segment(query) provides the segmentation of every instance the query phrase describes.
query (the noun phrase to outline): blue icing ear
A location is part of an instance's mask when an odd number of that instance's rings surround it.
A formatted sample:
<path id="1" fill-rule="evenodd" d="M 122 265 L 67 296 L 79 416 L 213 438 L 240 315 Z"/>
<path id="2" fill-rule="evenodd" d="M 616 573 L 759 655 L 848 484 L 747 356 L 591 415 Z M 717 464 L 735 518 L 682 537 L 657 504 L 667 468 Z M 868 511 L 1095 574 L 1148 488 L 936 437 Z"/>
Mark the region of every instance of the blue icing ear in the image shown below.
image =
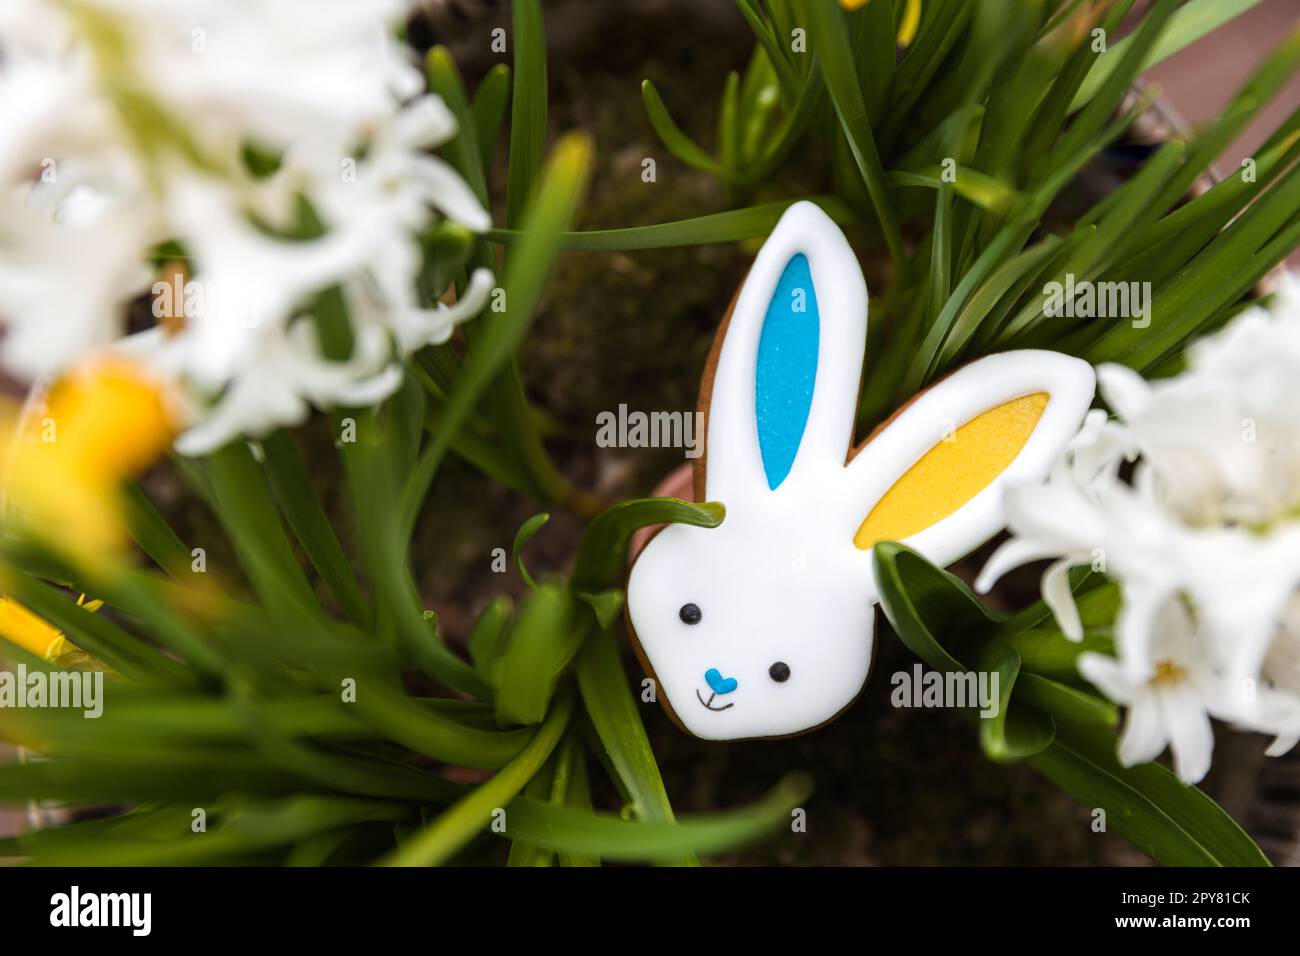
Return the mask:
<path id="1" fill-rule="evenodd" d="M 757 354 L 755 408 L 760 450 L 769 488 L 776 489 L 790 472 L 809 416 L 818 360 L 819 336 L 819 312 L 808 260 L 804 254 L 795 254 L 785 267 L 768 307 L 762 330 Z"/>

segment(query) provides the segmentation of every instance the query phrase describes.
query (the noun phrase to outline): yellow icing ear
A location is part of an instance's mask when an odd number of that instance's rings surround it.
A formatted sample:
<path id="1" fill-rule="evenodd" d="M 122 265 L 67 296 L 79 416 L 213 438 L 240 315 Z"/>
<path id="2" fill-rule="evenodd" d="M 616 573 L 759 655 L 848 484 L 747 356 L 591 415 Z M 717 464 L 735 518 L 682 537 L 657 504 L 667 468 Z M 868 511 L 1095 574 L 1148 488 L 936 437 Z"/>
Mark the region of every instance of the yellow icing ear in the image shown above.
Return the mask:
<path id="1" fill-rule="evenodd" d="M 979 415 L 955 430 L 952 435 L 929 450 L 888 490 L 866 517 L 854 537 L 855 546 L 865 551 L 881 540 L 897 541 L 907 538 L 933 525 L 955 512 L 994 480 L 1015 458 L 1028 440 L 1048 404 L 1049 394 L 1037 392 L 1001 404 Z"/>

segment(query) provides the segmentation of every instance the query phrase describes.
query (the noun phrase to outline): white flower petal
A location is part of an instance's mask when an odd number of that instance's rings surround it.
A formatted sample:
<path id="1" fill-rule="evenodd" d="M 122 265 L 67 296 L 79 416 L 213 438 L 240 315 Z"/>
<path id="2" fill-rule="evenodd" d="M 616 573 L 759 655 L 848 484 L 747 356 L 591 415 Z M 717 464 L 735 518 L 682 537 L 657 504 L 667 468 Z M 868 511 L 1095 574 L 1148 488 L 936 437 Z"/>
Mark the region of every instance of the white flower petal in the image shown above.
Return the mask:
<path id="1" fill-rule="evenodd" d="M 1012 538 L 1000 545 L 989 558 L 977 577 L 975 583 L 975 590 L 980 593 L 987 593 L 1006 573 L 1027 563 L 1055 556 L 1059 550 L 1051 545 L 1044 545 L 1028 539 Z"/>
<path id="2" fill-rule="evenodd" d="M 452 167 L 437 157 L 426 156 L 413 163 L 411 173 L 427 188 L 429 201 L 444 213 L 476 233 L 486 232 L 492 225 L 490 217 L 466 183 Z"/>
<path id="3" fill-rule="evenodd" d="M 1112 657 L 1092 652 L 1085 652 L 1079 656 L 1077 667 L 1081 675 L 1103 693 L 1102 694 L 1115 703 L 1130 704 L 1136 700 L 1138 687 L 1125 669 Z"/>
<path id="4" fill-rule="evenodd" d="M 1151 694 L 1147 693 L 1138 697 L 1128 711 L 1118 753 L 1119 760 L 1123 766 L 1130 767 L 1155 760 L 1164 749 L 1169 739 L 1169 728 L 1165 725 L 1158 701 Z"/>
<path id="5" fill-rule="evenodd" d="M 1176 773 L 1185 784 L 1196 784 L 1203 778 L 1210 768 L 1214 741 L 1210 720 L 1202 702 L 1189 682 L 1179 681 L 1160 687 L 1156 693 L 1170 739 Z"/>
<path id="6" fill-rule="evenodd" d="M 1287 736 L 1280 736 L 1274 739 L 1265 751 L 1266 756 L 1273 757 L 1279 757 L 1284 755 L 1296 746 L 1300 741 L 1300 733 Z"/>
<path id="7" fill-rule="evenodd" d="M 1072 559 L 1066 558 L 1057 561 L 1046 569 L 1041 579 L 1041 588 L 1045 603 L 1053 612 L 1066 637 L 1076 642 L 1083 638 L 1083 630 L 1078 609 L 1075 603 L 1070 587 L 1069 572 L 1074 563 Z"/>
<path id="8" fill-rule="evenodd" d="M 1138 373 L 1123 365 L 1108 363 L 1096 367 L 1099 390 L 1109 406 L 1121 419 L 1128 420 L 1140 415 L 1148 406 L 1151 396 L 1151 389 Z"/>

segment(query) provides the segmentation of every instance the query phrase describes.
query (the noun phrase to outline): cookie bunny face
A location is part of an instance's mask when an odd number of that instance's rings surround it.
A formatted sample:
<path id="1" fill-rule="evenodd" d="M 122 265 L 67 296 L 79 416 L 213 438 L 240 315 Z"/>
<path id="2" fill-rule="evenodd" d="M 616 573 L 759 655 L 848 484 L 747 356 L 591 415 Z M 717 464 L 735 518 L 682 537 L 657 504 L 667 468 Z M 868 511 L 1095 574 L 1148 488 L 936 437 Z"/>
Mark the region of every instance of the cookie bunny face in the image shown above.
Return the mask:
<path id="1" fill-rule="evenodd" d="M 722 328 L 700 397 L 707 414 L 704 466 L 704 498 L 725 504 L 726 517 L 716 529 L 671 525 L 652 538 L 634 562 L 627 588 L 629 621 L 642 656 L 656 677 L 661 698 L 684 729 L 709 740 L 772 737 L 805 732 L 833 718 L 854 699 L 868 676 L 873 648 L 874 606 L 878 599 L 870 551 L 876 540 L 901 540 L 939 564 L 948 564 L 977 547 L 1002 528 L 1001 491 L 1005 481 L 1041 479 L 1079 427 L 1092 399 L 1095 378 L 1088 364 L 1056 353 L 1027 350 L 990 356 L 966 366 L 914 399 L 864 446 L 852 449 L 852 434 L 866 338 L 867 290 L 856 258 L 836 225 L 815 204 L 792 204 L 759 253 Z"/>

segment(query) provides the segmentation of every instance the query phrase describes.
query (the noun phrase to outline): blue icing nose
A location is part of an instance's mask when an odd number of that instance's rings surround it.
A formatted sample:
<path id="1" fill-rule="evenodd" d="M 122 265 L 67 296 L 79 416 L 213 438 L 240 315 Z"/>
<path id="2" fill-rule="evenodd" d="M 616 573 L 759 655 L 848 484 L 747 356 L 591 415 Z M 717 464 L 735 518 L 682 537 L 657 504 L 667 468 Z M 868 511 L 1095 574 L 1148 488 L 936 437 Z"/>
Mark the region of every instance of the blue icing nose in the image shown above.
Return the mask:
<path id="1" fill-rule="evenodd" d="M 734 677 L 723 678 L 719 670 L 715 668 L 711 668 L 706 671 L 704 676 L 707 683 L 716 694 L 724 695 L 733 692 L 738 686 L 738 682 Z"/>

